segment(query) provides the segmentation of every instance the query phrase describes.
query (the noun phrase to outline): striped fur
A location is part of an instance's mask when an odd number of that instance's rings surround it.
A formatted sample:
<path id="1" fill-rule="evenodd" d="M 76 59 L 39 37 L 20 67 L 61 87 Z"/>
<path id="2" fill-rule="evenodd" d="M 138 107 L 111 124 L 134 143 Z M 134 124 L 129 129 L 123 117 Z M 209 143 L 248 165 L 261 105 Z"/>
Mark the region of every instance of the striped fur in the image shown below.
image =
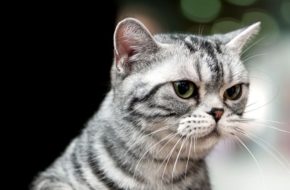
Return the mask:
<path id="1" fill-rule="evenodd" d="M 78 137 L 74 139 L 63 155 L 59 158 L 45 171 L 40 174 L 33 183 L 32 190 L 180 190 L 211 190 L 206 164 L 204 158 L 217 142 L 223 137 L 234 133 L 233 126 L 243 127 L 241 123 L 235 122 L 241 117 L 246 105 L 248 93 L 248 74 L 240 59 L 239 54 L 245 44 L 258 30 L 258 24 L 249 27 L 232 33 L 205 37 L 192 35 L 176 34 L 163 34 L 152 36 L 148 30 L 138 20 L 128 18 L 120 22 L 116 29 L 115 36 L 115 60 L 111 71 L 112 87 L 99 110 Z M 182 99 L 177 96 L 172 86 L 172 81 L 187 80 L 194 82 L 198 88 L 198 96 L 188 99 Z M 236 84 L 243 84 L 243 93 L 240 99 L 235 101 L 230 101 L 223 99 L 223 91 Z M 223 116 L 217 123 L 208 112 L 215 107 L 225 109 Z"/>

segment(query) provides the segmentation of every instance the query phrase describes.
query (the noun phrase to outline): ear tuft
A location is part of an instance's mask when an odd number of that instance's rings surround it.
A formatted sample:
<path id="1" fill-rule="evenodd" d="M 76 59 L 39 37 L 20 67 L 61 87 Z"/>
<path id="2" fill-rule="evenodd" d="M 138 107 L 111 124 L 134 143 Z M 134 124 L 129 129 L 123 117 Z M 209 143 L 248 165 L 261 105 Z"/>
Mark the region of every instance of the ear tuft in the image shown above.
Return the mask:
<path id="1" fill-rule="evenodd" d="M 125 71 L 129 70 L 130 66 L 128 62 L 129 58 L 138 53 L 141 53 L 144 48 L 146 48 L 146 50 L 151 50 L 157 47 L 157 43 L 156 43 L 148 29 L 138 20 L 133 18 L 126 18 L 118 23 L 114 33 L 114 43 L 115 63 L 119 71 Z"/>
<path id="2" fill-rule="evenodd" d="M 255 35 L 259 33 L 261 24 L 261 22 L 258 22 L 239 30 L 225 34 L 225 36 L 227 36 L 231 38 L 231 40 L 225 45 L 229 48 L 237 52 L 237 53 L 241 53 L 241 52 L 244 47 Z"/>

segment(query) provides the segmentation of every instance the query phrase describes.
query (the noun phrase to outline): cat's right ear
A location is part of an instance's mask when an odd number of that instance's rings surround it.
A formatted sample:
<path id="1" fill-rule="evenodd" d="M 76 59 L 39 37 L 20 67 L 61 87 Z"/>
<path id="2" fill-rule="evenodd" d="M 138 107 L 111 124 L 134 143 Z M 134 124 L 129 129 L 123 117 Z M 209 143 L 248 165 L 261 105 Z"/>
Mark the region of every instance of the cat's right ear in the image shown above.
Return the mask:
<path id="1" fill-rule="evenodd" d="M 247 27 L 225 34 L 225 38 L 229 38 L 231 40 L 225 45 L 230 49 L 231 49 L 240 54 L 247 43 L 256 35 L 257 35 L 260 30 L 261 24 L 262 23 L 258 22 Z"/>
<path id="2" fill-rule="evenodd" d="M 141 22 L 136 19 L 132 18 L 126 18 L 118 23 L 114 33 L 114 45 L 115 63 L 118 71 L 123 73 L 127 73 L 131 71 L 132 67 L 132 62 L 130 62 L 130 58 L 136 54 L 146 51 L 146 52 L 155 51 L 158 46 L 153 37 L 149 31 Z"/>

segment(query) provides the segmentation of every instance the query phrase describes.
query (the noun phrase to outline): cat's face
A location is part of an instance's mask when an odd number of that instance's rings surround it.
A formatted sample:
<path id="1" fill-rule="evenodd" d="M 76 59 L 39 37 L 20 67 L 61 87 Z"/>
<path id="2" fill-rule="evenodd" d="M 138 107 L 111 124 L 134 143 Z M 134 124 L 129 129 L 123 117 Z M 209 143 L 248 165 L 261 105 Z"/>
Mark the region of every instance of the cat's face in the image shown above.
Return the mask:
<path id="1" fill-rule="evenodd" d="M 115 34 L 115 65 L 112 70 L 112 80 L 115 96 L 118 101 L 122 111 L 126 114 L 125 118 L 132 120 L 144 130 L 152 131 L 162 130 L 162 127 L 177 137 L 196 141 L 196 157 L 203 157 L 221 137 L 235 135 L 236 128 L 243 128 L 243 122 L 240 121 L 247 102 L 249 83 L 248 74 L 240 59 L 241 50 L 250 37 L 258 32 L 259 24 L 253 25 L 245 29 L 226 34 L 207 37 L 200 37 L 192 35 L 157 35 L 153 37 L 143 25 L 134 19 L 126 19 L 118 25 Z"/>

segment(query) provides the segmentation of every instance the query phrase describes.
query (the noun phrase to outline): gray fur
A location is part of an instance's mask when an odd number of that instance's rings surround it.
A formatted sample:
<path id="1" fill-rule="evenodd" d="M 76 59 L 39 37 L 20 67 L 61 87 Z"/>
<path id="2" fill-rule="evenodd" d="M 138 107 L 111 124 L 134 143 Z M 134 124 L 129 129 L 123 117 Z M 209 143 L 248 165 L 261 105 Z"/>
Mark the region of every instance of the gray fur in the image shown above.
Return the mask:
<path id="1" fill-rule="evenodd" d="M 233 33 L 205 37 L 185 34 L 160 34 L 153 37 L 143 24 L 136 20 L 129 18 L 120 22 L 116 29 L 114 42 L 115 50 L 115 58 L 111 73 L 112 86 L 100 108 L 79 136 L 74 139 L 63 155 L 59 158 L 45 171 L 41 173 L 33 183 L 32 190 L 140 190 L 211 190 L 210 182 L 204 158 L 221 137 L 229 136 L 234 133 L 233 126 L 243 124 L 230 122 L 241 118 L 247 101 L 248 91 L 248 75 L 239 57 L 240 51 L 245 44 L 258 30 L 257 24 Z M 175 93 L 172 86 L 172 81 L 187 80 L 194 82 L 198 88 L 198 96 L 188 99 L 181 99 Z M 232 86 L 243 82 L 243 95 L 239 100 L 231 101 L 223 99 L 223 92 Z M 214 107 L 223 108 L 225 112 L 217 124 L 208 112 Z"/>

